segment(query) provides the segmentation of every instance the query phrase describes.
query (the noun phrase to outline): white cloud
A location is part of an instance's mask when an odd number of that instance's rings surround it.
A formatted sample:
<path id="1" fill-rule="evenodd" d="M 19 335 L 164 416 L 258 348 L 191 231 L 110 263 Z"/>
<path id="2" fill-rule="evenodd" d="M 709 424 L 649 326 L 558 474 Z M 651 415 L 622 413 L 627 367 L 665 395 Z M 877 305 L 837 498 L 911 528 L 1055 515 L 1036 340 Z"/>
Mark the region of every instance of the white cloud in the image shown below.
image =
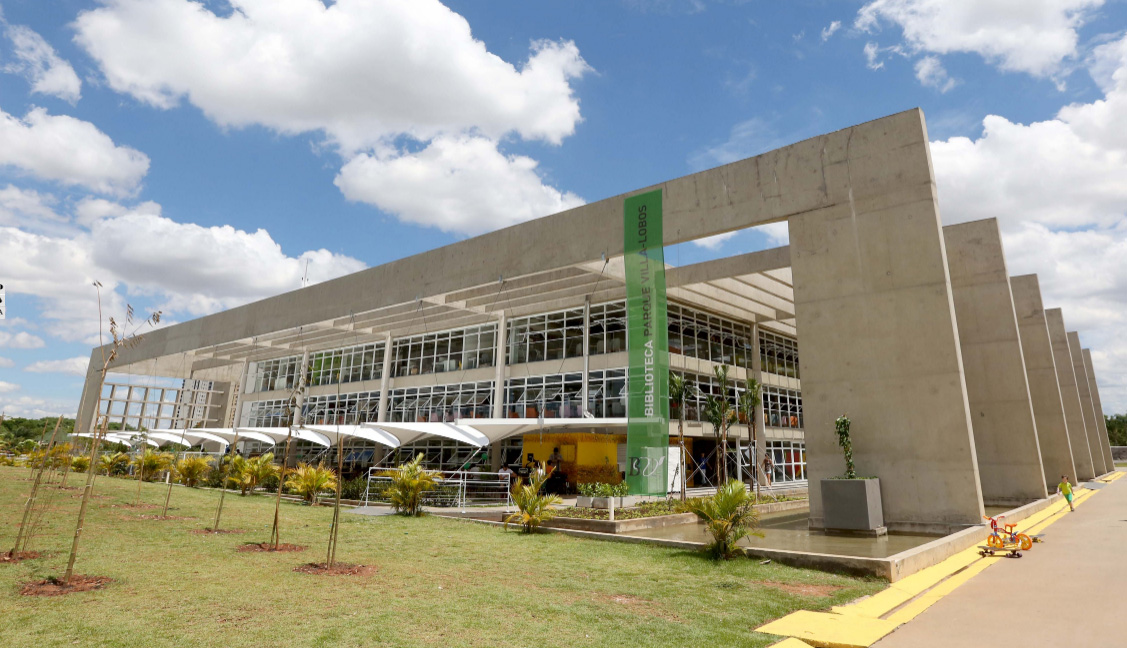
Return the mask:
<path id="1" fill-rule="evenodd" d="M 944 54 L 959 52 L 976 53 L 1003 70 L 1023 72 L 1042 78 L 1059 72 L 1064 61 L 1077 57 L 1078 30 L 1093 10 L 1102 6 L 1105 0 L 874 0 L 860 8 L 854 27 L 872 32 L 885 22 L 900 26 L 907 46 L 914 51 Z"/>
<path id="2" fill-rule="evenodd" d="M 67 224 L 67 218 L 56 213 L 54 207 L 58 201 L 53 195 L 40 193 L 34 190 L 25 190 L 10 184 L 0 190 L 0 225 L 16 226 L 36 230 L 61 226 Z"/>
<path id="3" fill-rule="evenodd" d="M 230 0 L 232 12 L 221 18 L 199 3 L 182 0 L 108 0 L 104 7 L 80 13 L 75 23 L 77 41 L 98 63 L 110 87 L 159 108 L 171 108 L 185 97 L 220 125 L 236 127 L 259 124 L 290 134 L 323 130 L 347 151 L 376 145 L 403 134 L 425 141 L 440 134 L 475 130 L 495 139 L 509 132 L 556 143 L 572 133 L 581 116 L 569 82 L 589 69 L 572 42 L 533 42 L 530 57 L 519 69 L 488 51 L 482 42 L 474 39 L 468 21 L 435 0 L 389 2 L 378 0 L 341 0 L 327 4 L 319 0 Z"/>
<path id="4" fill-rule="evenodd" d="M 11 332 L 0 330 L 0 347 L 5 347 L 17 349 L 29 349 L 42 348 L 46 344 L 41 338 L 23 331 L 13 333 Z"/>
<path id="5" fill-rule="evenodd" d="M 21 119 L 0 110 L 0 166 L 12 166 L 46 180 L 56 181 L 69 186 L 80 186 L 100 193 L 116 195 L 129 195 L 135 192 L 149 168 L 149 157 L 134 149 L 115 145 L 112 139 L 91 123 L 63 115 L 51 115 L 43 108 L 33 108 Z"/>
<path id="6" fill-rule="evenodd" d="M 0 393 L 4 393 L 8 392 L 17 391 L 21 388 L 19 385 L 13 383 L 2 381 L 0 381 Z"/>
<path id="7" fill-rule="evenodd" d="M 693 244 L 709 250 L 717 250 L 727 241 L 739 234 L 739 230 L 735 231 L 714 235 L 692 241 Z"/>
<path id="8" fill-rule="evenodd" d="M 25 371 L 36 373 L 61 373 L 79 376 L 86 376 L 89 361 L 89 357 L 74 357 L 69 359 L 57 360 L 47 360 L 35 362 L 25 367 Z"/>
<path id="9" fill-rule="evenodd" d="M 880 51 L 881 51 L 877 43 L 872 42 L 868 42 L 863 46 L 863 51 L 866 58 L 866 64 L 868 68 L 874 70 L 883 68 L 884 62 L 879 60 Z"/>
<path id="10" fill-rule="evenodd" d="M 77 403 L 73 401 L 68 401 L 53 399 L 47 399 L 29 396 L 10 397 L 0 397 L 0 410 L 10 417 L 36 418 L 53 417 L 61 415 L 74 416 L 77 411 Z"/>
<path id="11" fill-rule="evenodd" d="M 349 161 L 334 181 L 348 199 L 373 204 L 405 221 L 466 234 L 476 234 L 566 210 L 583 204 L 583 200 L 573 193 L 560 191 L 545 184 L 536 171 L 536 161 L 524 156 L 502 154 L 494 141 L 478 137 L 439 137 L 419 153 L 362 154 Z"/>
<path id="12" fill-rule="evenodd" d="M 821 30 L 821 38 L 823 42 L 827 41 L 840 29 L 842 25 L 841 21 L 832 21 L 829 26 Z"/>
<path id="13" fill-rule="evenodd" d="M 917 78 L 922 86 L 935 88 L 942 93 L 946 93 L 957 85 L 957 80 L 951 78 L 938 57 L 932 56 L 925 56 L 917 61 L 915 68 Z"/>
<path id="14" fill-rule="evenodd" d="M 131 210 L 120 203 L 88 196 L 81 199 L 74 207 L 75 221 L 79 224 L 88 228 L 93 226 L 97 222 L 105 218 L 124 215 Z M 152 203 L 145 203 L 146 208 L 134 208 L 133 211 L 143 211 L 147 213 L 160 213 L 159 205 Z"/>
<path id="15" fill-rule="evenodd" d="M 531 42 L 528 60 L 516 66 L 489 52 L 462 17 L 436 1 L 390 2 L 383 0 L 230 0 L 232 12 L 222 17 L 189 0 L 107 0 L 104 6 L 78 15 L 76 40 L 97 61 L 109 87 L 164 110 L 187 100 L 222 127 L 264 126 L 284 134 L 319 133 L 336 146 L 345 164 L 335 182 L 349 199 L 373 204 L 404 221 L 471 235 L 579 204 L 578 198 L 541 182 L 530 157 L 502 155 L 497 144 L 509 136 L 559 145 L 581 122 L 579 102 L 570 83 L 590 70 L 573 41 Z M 438 180 L 437 191 L 417 180 L 424 177 Z M 398 182 L 390 182 L 378 173 L 391 173 Z"/>
<path id="16" fill-rule="evenodd" d="M 56 96 L 73 104 L 81 97 L 81 82 L 70 64 L 58 56 L 54 48 L 37 33 L 26 26 L 18 25 L 9 25 L 5 30 L 5 35 L 12 43 L 15 61 L 4 66 L 4 72 L 20 74 L 28 80 L 32 87 L 32 92 Z"/>
<path id="17" fill-rule="evenodd" d="M 8 368 L 14 366 L 14 362 L 8 358 L 0 357 L 0 368 Z"/>
<path id="18" fill-rule="evenodd" d="M 933 142 L 931 148 L 944 223 L 952 223 L 997 216 L 1002 228 L 1010 274 L 1038 273 L 1048 307 L 1062 306 L 1068 329 L 1078 330 L 1085 345 L 1091 347 L 1106 411 L 1127 411 L 1127 341 L 1120 332 L 1127 328 L 1127 188 L 1127 140 L 1120 131 L 1127 129 L 1127 114 L 1108 107 L 1127 105 L 1127 37 L 1101 47 L 1092 59 L 1092 74 L 1106 91 L 1105 98 L 1088 104 L 1073 104 L 1062 108 L 1054 119 L 1022 125 L 992 114 L 983 120 L 983 134 L 975 139 L 959 137 Z"/>

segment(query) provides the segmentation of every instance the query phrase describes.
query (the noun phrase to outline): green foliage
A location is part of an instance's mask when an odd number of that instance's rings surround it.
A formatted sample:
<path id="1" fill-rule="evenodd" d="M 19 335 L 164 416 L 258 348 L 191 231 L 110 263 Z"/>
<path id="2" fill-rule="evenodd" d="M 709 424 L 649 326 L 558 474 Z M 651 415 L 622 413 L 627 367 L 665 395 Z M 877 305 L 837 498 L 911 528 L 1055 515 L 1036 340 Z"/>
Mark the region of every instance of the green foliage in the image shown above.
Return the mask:
<path id="1" fill-rule="evenodd" d="M 676 514 L 685 512 L 681 505 L 680 501 L 670 499 L 641 503 L 635 507 L 623 508 L 615 508 L 615 520 L 636 519 Z M 609 520 L 609 510 L 583 507 L 566 507 L 552 511 L 556 517 L 575 519 Z"/>
<path id="2" fill-rule="evenodd" d="M 740 415 L 740 420 L 750 425 L 754 422 L 754 418 L 755 412 L 761 400 L 761 384 L 753 378 L 748 381 L 746 390 L 740 396 L 737 406 L 738 411 Z"/>
<path id="3" fill-rule="evenodd" d="M 440 472 L 424 469 L 421 465 L 424 454 L 420 453 L 411 461 L 400 465 L 396 470 L 382 472 L 380 476 L 391 477 L 391 485 L 384 489 L 383 495 L 388 498 L 397 512 L 407 516 L 418 516 L 422 514 L 422 501 L 425 494 L 434 489 L 441 480 Z"/>
<path id="4" fill-rule="evenodd" d="M 551 507 L 561 504 L 562 500 L 559 496 L 540 493 L 542 487 L 550 475 L 551 471 L 536 470 L 531 477 L 529 483 L 525 484 L 521 478 L 517 480 L 512 493 L 512 500 L 519 510 L 506 517 L 504 523 L 506 527 L 510 524 L 521 524 L 525 533 L 533 533 L 542 523 L 551 519 L 555 513 Z"/>
<path id="5" fill-rule="evenodd" d="M 845 479 L 856 479 L 857 477 L 853 459 L 850 431 L 851 423 L 849 418 L 843 415 L 835 420 L 835 431 L 838 437 L 838 442 L 843 451 L 846 466 Z"/>
<path id="6" fill-rule="evenodd" d="M 120 475 L 125 473 L 130 461 L 129 456 L 122 452 L 101 454 L 98 459 L 98 472 L 102 474 L 111 475 Z"/>
<path id="7" fill-rule="evenodd" d="M 213 458 L 209 456 L 190 456 L 182 459 L 176 462 L 173 467 L 175 475 L 180 483 L 192 488 L 196 487 L 207 475 L 212 468 Z"/>
<path id="8" fill-rule="evenodd" d="M 77 473 L 84 473 L 88 470 L 90 463 L 89 457 L 85 455 L 74 456 L 71 462 L 71 470 Z"/>
<path id="9" fill-rule="evenodd" d="M 577 488 L 580 495 L 588 497 L 623 497 L 629 494 L 628 485 L 624 482 L 620 482 L 616 484 L 612 484 L 601 482 L 578 484 Z"/>
<path id="10" fill-rule="evenodd" d="M 285 487 L 291 492 L 300 495 L 311 504 L 316 503 L 316 498 L 319 493 L 337 489 L 336 472 L 320 463 L 316 467 L 302 461 L 295 469 L 291 471 L 285 483 Z"/>
<path id="11" fill-rule="evenodd" d="M 357 500 L 363 499 L 367 487 L 368 481 L 365 476 L 343 481 L 341 497 L 344 499 Z"/>
<path id="12" fill-rule="evenodd" d="M 20 442 L 28 440 L 37 442 L 42 441 L 48 441 L 58 417 L 47 417 L 39 419 L 29 419 L 17 417 L 6 417 L 0 425 L 0 448 L 15 448 Z M 74 432 L 74 420 L 64 418 L 59 428 L 58 438 L 64 438 Z M 43 434 L 46 428 L 46 435 Z"/>
<path id="13" fill-rule="evenodd" d="M 736 480 L 730 480 L 725 484 L 711 497 L 690 499 L 685 504 L 686 510 L 695 514 L 705 523 L 713 539 L 706 549 L 714 559 L 727 559 L 737 554 L 737 544 L 739 540 L 750 535 L 763 536 L 757 530 L 758 516 L 754 508 L 754 497 L 746 491 L 744 484 Z"/>
<path id="14" fill-rule="evenodd" d="M 684 400 L 687 395 L 686 388 L 686 383 L 683 375 L 670 371 L 668 383 L 671 412 L 674 418 L 681 422 L 684 420 Z"/>
<path id="15" fill-rule="evenodd" d="M 1110 445 L 1115 446 L 1127 446 L 1127 414 L 1119 414 L 1111 416 L 1105 416 L 1106 424 Z"/>
<path id="16" fill-rule="evenodd" d="M 140 476 L 143 481 L 153 481 L 159 473 L 169 468 L 172 464 L 174 458 L 172 454 L 164 452 L 157 452 L 147 449 L 144 452 L 134 457 L 131 463 L 136 470 L 140 470 Z"/>
<path id="17" fill-rule="evenodd" d="M 234 455 L 230 460 L 228 479 L 230 483 L 238 487 L 244 496 L 258 487 L 276 483 L 275 479 L 278 477 L 279 467 L 274 464 L 274 453 L 266 453 L 250 459 L 246 459 L 239 455 Z"/>

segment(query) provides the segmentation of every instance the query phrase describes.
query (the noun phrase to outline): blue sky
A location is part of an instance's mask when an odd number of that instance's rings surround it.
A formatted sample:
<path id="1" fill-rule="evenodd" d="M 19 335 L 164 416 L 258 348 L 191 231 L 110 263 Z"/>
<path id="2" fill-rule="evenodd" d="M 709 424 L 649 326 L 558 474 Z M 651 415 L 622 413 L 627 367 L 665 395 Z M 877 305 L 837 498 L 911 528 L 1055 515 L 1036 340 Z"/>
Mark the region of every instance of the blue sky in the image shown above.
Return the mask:
<path id="1" fill-rule="evenodd" d="M 0 327 L 0 406 L 13 415 L 74 412 L 85 362 L 97 334 L 92 279 L 104 283 L 106 311 L 162 309 L 168 321 L 181 321 L 300 286 L 306 262 L 314 282 L 477 234 L 917 106 L 926 112 L 945 224 L 996 215 L 1002 224 L 1012 273 L 1039 272 L 1048 306 L 1064 306 L 1066 322 L 1093 349 L 1106 411 L 1127 411 L 1127 342 L 1122 335 L 1127 284 L 1127 3 L 1115 0 L 982 0 L 766 1 L 446 2 L 271 0 L 190 3 L 185 0 L 0 0 L 0 282 L 6 285 L 10 308 Z M 782 244 L 786 229 L 773 228 L 671 249 L 670 262 L 685 263 Z"/>

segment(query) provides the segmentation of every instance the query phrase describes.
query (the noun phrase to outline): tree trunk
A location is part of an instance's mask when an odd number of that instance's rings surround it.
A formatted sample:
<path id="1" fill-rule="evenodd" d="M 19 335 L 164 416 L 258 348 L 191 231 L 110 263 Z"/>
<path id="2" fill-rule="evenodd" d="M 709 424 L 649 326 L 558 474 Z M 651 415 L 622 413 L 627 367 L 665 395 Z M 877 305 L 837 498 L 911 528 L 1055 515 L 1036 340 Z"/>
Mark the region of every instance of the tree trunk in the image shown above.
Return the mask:
<path id="1" fill-rule="evenodd" d="M 90 466 L 87 472 L 87 478 L 81 501 L 76 528 L 66 569 L 62 580 L 64 584 L 69 583 L 71 577 L 78 550 L 88 503 L 94 482 L 94 477 L 96 473 L 95 462 L 100 441 L 104 436 L 108 427 L 108 415 L 103 420 L 101 435 L 95 427 L 95 437 L 91 442 Z"/>
<path id="2" fill-rule="evenodd" d="M 337 484 L 334 511 L 330 532 L 329 543 L 326 560 L 328 567 L 332 567 L 335 561 L 335 555 L 339 530 L 339 519 L 343 474 L 343 438 L 338 434 L 337 441 L 338 445 Z"/>
<path id="3" fill-rule="evenodd" d="M 229 468 L 222 466 L 223 457 L 220 458 L 221 466 L 220 465 L 221 473 L 221 493 L 218 505 L 215 519 L 212 530 L 214 532 L 218 531 L 225 498 L 226 486 L 229 475 Z M 238 433 L 236 427 L 235 435 L 230 447 L 232 451 L 232 463 L 234 458 L 238 453 L 237 447 L 238 439 Z"/>
<path id="4" fill-rule="evenodd" d="M 43 474 L 46 468 L 49 455 L 54 443 L 62 419 L 60 415 L 42 461 L 34 477 L 30 493 L 25 505 L 15 543 L 8 556 L 13 557 L 25 548 L 30 534 L 27 530 L 31 519 L 31 513 L 34 508 Z"/>
<path id="5" fill-rule="evenodd" d="M 276 494 L 275 508 L 270 542 L 272 550 L 277 550 L 280 538 L 279 522 L 280 506 L 280 502 L 285 476 L 289 461 L 292 442 L 292 426 L 287 435 L 287 439 L 283 462 L 279 476 L 278 488 Z"/>
<path id="6" fill-rule="evenodd" d="M 680 461 L 681 483 L 680 495 L 682 503 L 686 501 L 687 476 L 685 473 L 687 464 L 685 456 L 686 451 L 683 428 L 684 409 L 682 404 L 678 420 L 678 424 L 680 451 Z"/>

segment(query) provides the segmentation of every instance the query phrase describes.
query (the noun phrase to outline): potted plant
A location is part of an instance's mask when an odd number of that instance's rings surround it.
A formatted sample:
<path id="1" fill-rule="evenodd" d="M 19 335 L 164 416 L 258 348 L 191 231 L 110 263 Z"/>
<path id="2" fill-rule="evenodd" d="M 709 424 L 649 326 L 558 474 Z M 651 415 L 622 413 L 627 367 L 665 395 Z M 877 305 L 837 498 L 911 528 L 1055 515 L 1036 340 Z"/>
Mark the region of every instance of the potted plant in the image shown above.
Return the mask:
<path id="1" fill-rule="evenodd" d="M 858 478 L 853 461 L 849 418 L 844 415 L 835 420 L 835 431 L 844 455 L 846 471 L 843 476 L 821 480 L 822 507 L 825 531 L 832 533 L 836 532 L 855 533 L 867 535 L 884 535 L 887 531 L 884 525 L 879 479 L 875 477 Z"/>
<path id="2" fill-rule="evenodd" d="M 609 509 L 612 501 L 615 508 L 631 507 L 637 504 L 640 498 L 628 495 L 628 488 L 626 482 L 615 484 L 597 482 L 593 483 L 578 484 L 577 488 L 579 492 L 576 503 L 577 507 L 586 508 Z"/>

